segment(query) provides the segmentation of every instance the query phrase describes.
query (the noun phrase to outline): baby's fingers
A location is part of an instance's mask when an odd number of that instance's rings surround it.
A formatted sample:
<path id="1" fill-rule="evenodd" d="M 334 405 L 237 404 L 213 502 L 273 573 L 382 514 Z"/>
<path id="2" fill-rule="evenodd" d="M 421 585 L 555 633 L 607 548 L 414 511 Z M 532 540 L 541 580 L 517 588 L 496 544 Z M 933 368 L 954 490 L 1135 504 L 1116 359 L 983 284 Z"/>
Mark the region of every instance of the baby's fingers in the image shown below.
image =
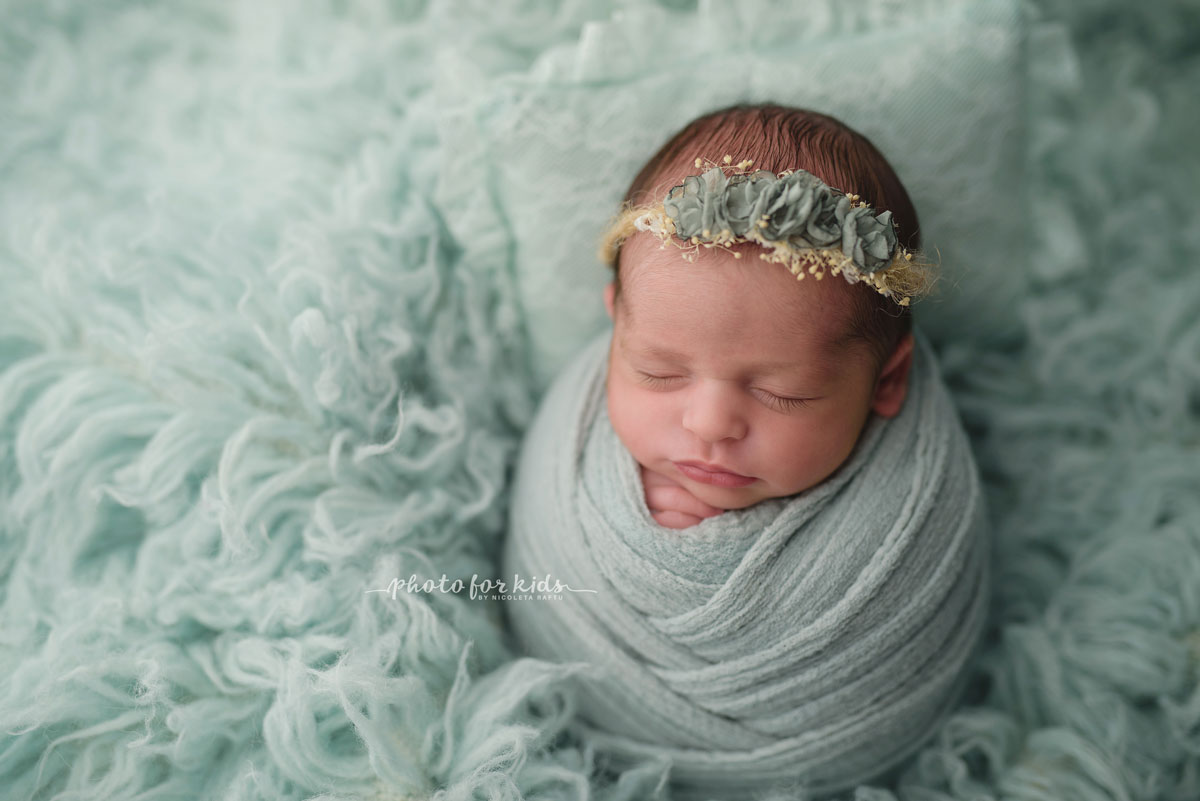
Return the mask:
<path id="1" fill-rule="evenodd" d="M 722 510 L 701 501 L 685 489 L 677 485 L 650 488 L 646 494 L 647 506 L 651 509 L 673 510 L 697 516 L 702 519 L 719 514 Z"/>
<path id="2" fill-rule="evenodd" d="M 688 528 L 697 524 L 701 521 L 701 517 L 673 510 L 666 510 L 653 513 L 653 518 L 662 526 L 667 528 L 678 529 Z"/>
<path id="3" fill-rule="evenodd" d="M 658 487 L 675 486 L 680 486 L 677 482 L 672 480 L 667 477 L 655 472 L 647 470 L 642 466 L 640 473 L 644 488 L 647 490 Z"/>

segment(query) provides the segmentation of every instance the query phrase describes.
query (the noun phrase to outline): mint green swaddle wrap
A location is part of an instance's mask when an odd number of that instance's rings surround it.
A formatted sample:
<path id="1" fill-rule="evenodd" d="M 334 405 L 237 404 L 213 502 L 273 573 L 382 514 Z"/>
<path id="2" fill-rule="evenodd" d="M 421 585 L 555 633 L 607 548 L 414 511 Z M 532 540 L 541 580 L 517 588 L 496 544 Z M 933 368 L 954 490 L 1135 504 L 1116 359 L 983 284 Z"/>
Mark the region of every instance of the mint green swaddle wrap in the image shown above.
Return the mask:
<path id="1" fill-rule="evenodd" d="M 908 396 L 899 415 L 889 420 L 873 414 L 847 461 L 823 482 L 804 492 L 721 513 L 685 530 L 663 528 L 649 515 L 636 462 L 618 438 L 608 419 L 605 390 L 610 327 L 585 348 L 552 383 L 523 442 L 515 482 L 503 568 L 506 576 L 544 577 L 571 587 L 561 598 L 511 600 L 505 609 L 517 638 L 531 657 L 592 665 L 579 685 L 578 731 L 618 766 L 658 756 L 669 759 L 676 798 L 739 797 L 785 783 L 815 793 L 841 791 L 880 776 L 920 747 L 958 700 L 988 612 L 990 545 L 980 481 L 969 444 L 926 338 L 918 329 Z"/>

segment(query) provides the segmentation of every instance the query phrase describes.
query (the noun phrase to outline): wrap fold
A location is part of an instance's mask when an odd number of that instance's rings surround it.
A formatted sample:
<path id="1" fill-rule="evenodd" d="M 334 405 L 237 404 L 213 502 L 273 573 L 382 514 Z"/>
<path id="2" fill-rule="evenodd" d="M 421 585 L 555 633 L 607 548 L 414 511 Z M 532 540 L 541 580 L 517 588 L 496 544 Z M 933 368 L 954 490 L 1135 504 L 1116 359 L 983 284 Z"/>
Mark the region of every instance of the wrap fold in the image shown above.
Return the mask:
<path id="1" fill-rule="evenodd" d="M 605 388 L 611 326 L 580 352 L 551 385 L 523 442 L 514 487 L 503 569 L 526 578 L 548 574 L 572 588 L 559 598 L 508 601 L 505 612 L 520 644 L 531 656 L 559 662 L 585 662 L 597 669 L 579 684 L 578 730 L 617 766 L 657 757 L 669 759 L 676 798 L 738 797 L 785 784 L 818 793 L 837 792 L 877 778 L 918 750 L 960 698 L 987 615 L 990 545 L 980 478 L 967 439 L 926 337 L 917 327 L 908 394 L 900 414 L 890 420 L 873 414 L 846 462 L 821 483 L 801 493 L 727 511 L 682 531 L 659 526 L 646 505 L 637 465 L 608 420 Z"/>

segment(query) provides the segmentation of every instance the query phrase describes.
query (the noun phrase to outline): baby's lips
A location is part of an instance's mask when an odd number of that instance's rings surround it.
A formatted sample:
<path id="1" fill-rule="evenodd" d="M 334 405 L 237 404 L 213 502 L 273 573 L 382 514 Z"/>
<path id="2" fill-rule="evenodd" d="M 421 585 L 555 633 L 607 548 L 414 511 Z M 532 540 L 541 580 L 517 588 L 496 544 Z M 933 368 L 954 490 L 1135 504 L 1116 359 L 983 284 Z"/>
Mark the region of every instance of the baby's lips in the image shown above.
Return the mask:
<path id="1" fill-rule="evenodd" d="M 715 471 L 685 462 L 674 462 L 676 468 L 690 480 L 721 487 L 736 488 L 747 486 L 753 483 L 758 479 L 731 472 Z"/>

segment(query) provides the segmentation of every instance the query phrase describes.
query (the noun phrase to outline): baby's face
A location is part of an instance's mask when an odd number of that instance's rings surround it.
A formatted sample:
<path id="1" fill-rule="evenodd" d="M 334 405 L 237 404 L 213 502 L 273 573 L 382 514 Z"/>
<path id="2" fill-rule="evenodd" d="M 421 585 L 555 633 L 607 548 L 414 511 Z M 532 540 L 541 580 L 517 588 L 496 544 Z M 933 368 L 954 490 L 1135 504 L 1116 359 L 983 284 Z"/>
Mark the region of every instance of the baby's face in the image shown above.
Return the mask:
<path id="1" fill-rule="evenodd" d="M 659 248 L 659 239 L 641 231 L 623 244 L 621 305 L 613 308 L 611 283 L 605 297 L 615 328 L 608 361 L 607 406 L 614 431 L 641 466 L 675 481 L 700 500 L 720 509 L 741 509 L 768 498 L 788 496 L 818 484 L 847 459 L 872 411 L 876 371 L 864 345 L 838 343 L 849 325 L 850 297 L 840 275 L 798 280 L 783 265 L 761 261 L 757 245 L 737 245 L 741 259 L 719 248 L 701 248 L 694 264 L 684 261 L 677 247 Z M 692 460 L 728 471 L 714 475 L 678 464 Z"/>

